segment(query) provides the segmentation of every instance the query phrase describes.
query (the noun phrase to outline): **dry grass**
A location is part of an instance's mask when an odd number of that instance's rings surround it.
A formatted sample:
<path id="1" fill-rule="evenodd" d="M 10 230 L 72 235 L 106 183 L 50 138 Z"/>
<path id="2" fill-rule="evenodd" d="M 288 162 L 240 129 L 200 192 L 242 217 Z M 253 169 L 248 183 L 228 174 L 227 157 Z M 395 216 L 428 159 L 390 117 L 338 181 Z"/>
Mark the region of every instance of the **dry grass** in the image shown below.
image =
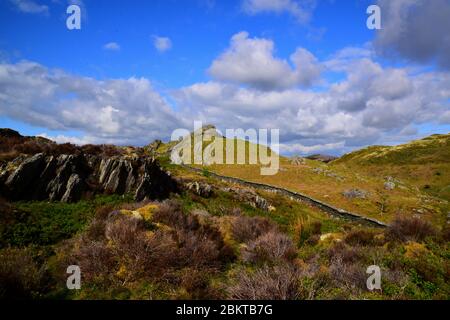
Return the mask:
<path id="1" fill-rule="evenodd" d="M 280 171 L 274 176 L 264 176 L 260 174 L 260 165 L 213 165 L 205 168 L 211 171 L 224 175 L 235 177 L 254 182 L 269 184 L 302 193 L 337 207 L 386 222 L 390 222 L 397 214 L 406 214 L 420 207 L 423 202 L 420 193 L 413 184 L 402 179 L 403 183 L 402 187 L 397 186 L 394 190 L 384 190 L 385 178 L 389 169 L 384 167 L 379 172 L 367 168 L 351 167 L 341 163 L 325 165 L 317 161 L 307 160 L 304 165 L 292 165 L 288 159 L 280 158 Z M 342 193 L 350 189 L 365 189 L 369 195 L 366 199 L 346 199 Z M 436 199 L 430 198 L 424 216 L 428 219 L 434 219 L 434 214 L 440 205 Z M 323 171 L 318 173 L 313 171 L 318 168 Z M 444 176 L 434 176 L 442 180 Z M 434 175 L 433 170 L 429 170 L 431 175 Z M 415 169 L 408 173 L 414 174 Z M 431 167 L 421 166 L 426 169 Z M 391 175 L 396 176 L 394 171 Z"/>

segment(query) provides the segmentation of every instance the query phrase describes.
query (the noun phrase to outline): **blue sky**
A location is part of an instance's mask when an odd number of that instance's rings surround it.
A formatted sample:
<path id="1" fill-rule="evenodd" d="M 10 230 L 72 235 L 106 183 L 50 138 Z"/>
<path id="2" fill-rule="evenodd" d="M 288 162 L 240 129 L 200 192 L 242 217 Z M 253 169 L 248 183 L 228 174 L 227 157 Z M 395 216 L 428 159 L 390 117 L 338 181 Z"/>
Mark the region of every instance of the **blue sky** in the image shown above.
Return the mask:
<path id="1" fill-rule="evenodd" d="M 432 132 L 448 132 L 450 119 L 447 92 L 438 101 L 429 101 L 427 96 L 415 97 L 393 93 L 394 98 L 384 96 L 379 83 L 365 84 L 366 78 L 382 77 L 383 71 L 397 83 L 409 80 L 414 88 L 424 81 L 437 83 L 432 89 L 441 92 L 448 83 L 448 67 L 440 61 L 448 49 L 437 47 L 424 58 L 419 48 L 406 51 L 396 44 L 406 40 L 400 38 L 390 39 L 394 22 L 387 21 L 383 33 L 367 29 L 366 24 L 366 8 L 377 1 L 355 0 L 272 0 L 244 0 L 234 1 L 194 0 L 190 1 L 98 0 L 71 1 L 63 0 L 5 0 L 0 3 L 0 60 L 8 75 L 14 73 L 18 80 L 14 85 L 0 80 L 0 94 L 7 96 L 0 100 L 0 127 L 12 127 L 24 134 L 42 134 L 62 140 L 89 142 L 112 142 L 122 144 L 143 144 L 148 139 L 157 138 L 158 133 L 165 139 L 179 125 L 188 125 L 189 115 L 220 126 L 235 124 L 240 126 L 279 127 L 293 115 L 310 119 L 306 126 L 309 130 L 291 125 L 282 133 L 282 142 L 291 146 L 286 152 L 326 151 L 339 153 L 372 143 L 397 143 Z M 311 54 L 321 75 L 307 80 L 293 80 L 288 83 L 276 83 L 257 70 L 236 70 L 243 67 L 226 65 L 240 59 L 249 59 L 250 64 L 254 63 L 253 48 L 262 52 L 274 68 L 287 64 L 293 73 L 306 71 L 301 66 L 297 68 L 291 56 L 300 48 Z M 424 114 L 392 125 L 380 124 L 370 107 L 386 111 L 386 106 L 380 99 L 391 103 L 401 117 L 403 105 L 421 101 L 413 113 L 428 108 Z M 133 125 L 133 119 L 123 124 L 120 118 L 132 114 L 134 105 L 122 106 L 127 96 L 138 105 L 140 124 L 145 116 L 153 117 L 155 108 L 167 110 L 144 126 L 154 125 L 149 131 L 131 131 L 122 127 Z M 79 4 L 82 10 L 82 30 L 67 30 L 65 9 L 72 2 Z M 324 107 L 292 103 L 285 111 L 278 102 L 266 107 L 263 102 L 269 99 L 289 99 L 311 99 L 313 104 L 322 99 L 331 105 Z M 110 90 L 111 82 L 120 79 L 126 81 L 120 88 L 125 96 L 107 96 L 108 103 L 101 105 L 106 98 L 96 93 Z M 41 90 L 32 80 L 37 77 L 47 78 L 46 87 L 57 88 L 48 98 L 49 109 Z M 326 129 L 326 123 L 338 120 L 359 122 L 352 132 L 344 128 Z M 86 117 L 86 122 L 68 117 L 73 110 L 103 114 L 98 119 Z M 39 96 L 24 102 L 10 88 L 20 89 L 23 93 L 40 90 Z M 396 17 L 391 6 L 380 0 L 379 4 L 384 11 L 383 17 Z M 64 102 L 60 95 L 76 102 L 63 112 L 58 104 Z M 171 44 L 164 50 L 156 48 L 155 39 L 165 39 Z M 32 65 L 22 66 L 23 61 L 37 65 L 43 71 L 31 76 Z M 319 125 L 322 110 L 329 110 L 330 120 Z M 72 89 L 63 81 L 68 77 L 72 83 L 91 83 Z M 239 100 L 244 96 L 252 97 L 253 115 L 245 100 Z M 137 90 L 145 90 L 153 102 L 139 100 L 145 94 Z M 359 67 L 374 70 L 364 75 L 355 71 Z M 273 51 L 264 49 L 265 40 L 273 44 Z M 233 51 L 232 38 L 243 31 L 246 36 L 237 37 Z M 303 21 L 297 16 L 300 10 L 310 18 Z M 341 104 L 331 100 L 348 94 Z M 129 79 L 142 79 L 142 83 L 130 83 Z M 350 107 L 351 103 L 363 103 L 361 107 Z M 362 97 L 353 97 L 352 92 L 359 92 Z M 405 19 L 406 26 L 415 22 Z M 264 87 L 259 86 L 259 79 L 265 83 Z M 260 68 L 264 69 L 268 65 L 262 62 Z M 383 51 L 394 51 L 394 56 Z M 240 74 L 229 74 L 228 69 Z M 19 79 L 28 75 L 27 81 Z M 437 0 L 445 5 L 449 2 Z"/>
<path id="2" fill-rule="evenodd" d="M 49 67 L 60 68 L 70 72 L 100 79 L 109 77 L 118 78 L 134 76 L 151 78 L 168 87 L 177 87 L 208 79 L 205 71 L 213 60 L 226 48 L 232 35 L 244 29 L 253 36 L 268 37 L 277 43 L 277 56 L 287 58 L 300 43 L 323 59 L 343 47 L 363 44 L 373 38 L 373 32 L 365 28 L 367 16 L 365 12 L 368 1 L 340 1 L 339 6 L 333 1 L 325 1 L 318 4 L 317 12 L 310 26 L 303 26 L 287 13 L 275 14 L 268 13 L 255 16 L 245 14 L 241 7 L 241 1 L 219 1 L 211 2 L 199 0 L 184 1 L 166 0 L 133 0 L 125 2 L 121 0 L 85 0 L 86 16 L 79 31 L 69 31 L 65 25 L 67 5 L 46 0 L 37 2 L 48 5 L 49 14 L 32 14 L 19 11 L 12 2 L 4 1 L 0 4 L 0 19 L 2 26 L 0 31 L 1 49 L 13 61 L 25 59 L 39 62 Z M 161 55 L 152 45 L 152 35 L 170 37 L 174 48 Z M 120 53 L 104 50 L 103 45 L 110 42 L 120 43 Z M 327 30 L 320 36 L 322 28 Z"/>

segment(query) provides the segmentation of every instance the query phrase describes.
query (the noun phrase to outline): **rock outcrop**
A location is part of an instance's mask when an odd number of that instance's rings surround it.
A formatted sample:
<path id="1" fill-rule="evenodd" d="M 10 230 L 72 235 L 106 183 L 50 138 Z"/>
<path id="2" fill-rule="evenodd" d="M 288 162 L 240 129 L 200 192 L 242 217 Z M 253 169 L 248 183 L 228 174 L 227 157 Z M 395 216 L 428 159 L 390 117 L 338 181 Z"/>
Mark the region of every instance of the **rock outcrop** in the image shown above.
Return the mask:
<path id="1" fill-rule="evenodd" d="M 207 198 L 212 197 L 210 196 L 214 193 L 213 192 L 212 186 L 206 183 L 194 181 L 195 182 L 190 182 L 185 185 L 186 189 L 191 191 L 195 194 L 202 197 Z"/>
<path id="2" fill-rule="evenodd" d="M 258 208 L 265 211 L 273 211 L 274 207 L 270 205 L 270 204 L 267 200 L 256 193 L 255 190 L 247 188 L 230 187 L 226 187 L 221 190 L 233 195 L 233 197 L 239 201 L 245 202 L 253 207 Z"/>
<path id="3" fill-rule="evenodd" d="M 0 193 L 5 197 L 13 201 L 22 200 L 45 200 L 71 202 L 80 200 L 85 195 L 102 193 L 107 194 L 128 194 L 133 193 L 137 202 L 146 199 L 160 199 L 168 197 L 170 193 L 177 191 L 177 185 L 174 179 L 160 168 L 156 161 L 149 157 L 139 157 L 133 158 L 118 156 L 106 158 L 101 156 L 81 154 L 52 156 L 40 153 L 23 159 L 15 160 L 13 165 L 3 167 L 0 176 Z"/>

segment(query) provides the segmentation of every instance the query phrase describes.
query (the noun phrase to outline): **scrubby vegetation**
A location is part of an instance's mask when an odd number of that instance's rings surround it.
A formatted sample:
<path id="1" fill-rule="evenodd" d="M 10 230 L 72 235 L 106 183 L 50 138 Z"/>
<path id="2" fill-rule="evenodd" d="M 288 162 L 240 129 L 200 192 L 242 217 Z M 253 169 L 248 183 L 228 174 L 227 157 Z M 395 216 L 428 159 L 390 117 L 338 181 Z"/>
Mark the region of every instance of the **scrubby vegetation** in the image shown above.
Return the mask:
<path id="1" fill-rule="evenodd" d="M 307 172 L 305 179 L 312 184 L 299 189 L 323 186 L 319 191 L 329 203 L 348 203 L 346 208 L 361 209 L 360 213 L 370 212 L 373 216 L 389 222 L 389 228 L 376 228 L 362 225 L 357 221 L 334 218 L 321 211 L 275 193 L 241 190 L 235 186 L 215 179 L 209 172 L 219 169 L 211 166 L 197 174 L 161 160 L 176 178 L 208 184 L 212 190 L 204 194 L 186 188 L 164 201 L 133 202 L 130 196 L 99 196 L 74 203 L 30 202 L 9 203 L 0 199 L 0 298 L 31 299 L 335 299 L 450 299 L 450 227 L 443 217 L 446 207 L 445 199 L 436 206 L 436 199 L 431 199 L 403 184 L 397 189 L 388 191 L 378 186 L 385 180 L 348 173 L 352 169 L 342 169 L 343 163 L 324 165 L 310 160 L 294 165 L 281 162 L 285 169 L 279 177 L 271 178 L 288 187 L 297 183 L 295 178 Z M 17 138 L 16 145 L 0 151 L 1 157 L 9 157 L 7 150 L 23 154 L 38 152 L 80 152 L 109 155 L 124 152 L 129 155 L 154 151 L 153 146 L 132 149 L 103 146 L 76 147 L 69 145 L 58 146 L 46 140 Z M 82 280 L 81 290 L 67 290 L 66 285 L 67 275 L 66 270 L 69 265 L 80 265 Z M 368 291 L 366 268 L 371 265 L 378 265 L 382 272 L 381 290 Z M 368 199 L 346 199 L 341 191 L 361 187 L 358 183 L 364 184 Z M 255 168 L 245 165 L 238 169 L 222 168 L 246 179 Z M 419 213 L 411 209 L 419 202 L 426 204 L 427 211 Z M 265 201 L 264 207 L 248 201 L 247 194 Z M 168 146 L 159 142 L 156 147 L 162 150 Z M 293 173 L 292 180 L 282 175 Z M 379 210 L 377 202 L 383 204 L 384 210 Z"/>
<path id="2" fill-rule="evenodd" d="M 315 219 L 291 219 L 287 225 L 278 223 L 264 212 L 231 203 L 220 212 L 210 213 L 206 208 L 216 208 L 224 199 L 214 197 L 197 203 L 195 195 L 188 193 L 175 199 L 162 202 L 122 203 L 116 199 L 96 199 L 98 206 L 91 206 L 89 222 L 62 238 L 57 237 L 50 242 L 11 242 L 1 250 L 0 279 L 3 297 L 98 299 L 362 299 L 448 299 L 450 295 L 448 258 L 449 250 L 445 230 L 440 231 L 415 218 L 398 218 L 388 229 L 362 227 L 352 222 L 331 219 L 319 214 Z M 366 268 L 374 263 L 382 268 L 382 291 L 369 292 L 366 287 Z M 75 264 L 82 269 L 82 290 L 69 291 L 65 287 L 66 267 Z M 3 203 L 2 207 L 26 209 L 26 205 L 20 203 L 11 205 Z M 41 203 L 33 203 L 33 207 L 43 211 Z M 83 208 L 82 204 L 75 204 L 77 209 Z"/>

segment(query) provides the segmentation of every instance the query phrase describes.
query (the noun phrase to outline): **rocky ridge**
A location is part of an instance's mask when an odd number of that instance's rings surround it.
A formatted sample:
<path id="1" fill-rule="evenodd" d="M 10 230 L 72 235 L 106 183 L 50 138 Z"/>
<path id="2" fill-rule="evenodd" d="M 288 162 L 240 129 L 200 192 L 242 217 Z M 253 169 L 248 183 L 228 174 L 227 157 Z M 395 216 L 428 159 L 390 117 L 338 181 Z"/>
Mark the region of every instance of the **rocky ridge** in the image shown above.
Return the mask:
<path id="1" fill-rule="evenodd" d="M 84 197 L 95 194 L 117 194 L 121 195 L 133 193 L 136 201 L 147 199 L 161 199 L 169 196 L 170 192 L 176 192 L 177 185 L 170 175 L 161 169 L 157 162 L 152 157 L 127 157 L 121 156 L 105 157 L 97 155 L 83 154 L 72 154 L 50 155 L 43 153 L 40 153 L 25 157 L 20 157 L 0 167 L 0 194 L 4 197 L 13 201 L 22 200 L 44 200 L 70 202 L 78 201 Z"/>

